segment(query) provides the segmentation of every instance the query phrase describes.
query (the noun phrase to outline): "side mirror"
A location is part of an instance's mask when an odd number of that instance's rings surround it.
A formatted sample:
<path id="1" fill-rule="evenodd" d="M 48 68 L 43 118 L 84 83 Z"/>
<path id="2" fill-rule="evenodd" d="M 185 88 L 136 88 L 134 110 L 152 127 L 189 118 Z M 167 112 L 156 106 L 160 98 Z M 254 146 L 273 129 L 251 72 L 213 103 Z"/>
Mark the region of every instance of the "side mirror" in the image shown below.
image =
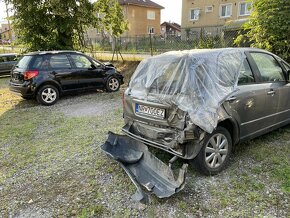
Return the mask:
<path id="1" fill-rule="evenodd" d="M 96 66 L 93 64 L 92 63 L 89 69 L 90 70 L 92 70 L 96 69 Z"/>

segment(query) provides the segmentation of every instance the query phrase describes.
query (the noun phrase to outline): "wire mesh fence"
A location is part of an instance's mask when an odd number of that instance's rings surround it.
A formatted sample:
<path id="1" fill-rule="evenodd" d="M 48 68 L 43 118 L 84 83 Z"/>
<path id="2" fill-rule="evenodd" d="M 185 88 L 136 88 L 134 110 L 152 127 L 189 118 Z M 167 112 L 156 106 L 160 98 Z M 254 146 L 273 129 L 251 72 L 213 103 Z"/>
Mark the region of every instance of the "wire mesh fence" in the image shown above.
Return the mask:
<path id="1" fill-rule="evenodd" d="M 89 37 L 86 41 L 86 47 L 90 49 L 91 52 L 113 51 L 114 45 L 115 45 L 121 53 L 128 53 L 135 54 L 139 53 L 152 54 L 158 54 L 163 53 L 168 51 L 179 50 L 184 50 L 200 48 L 216 48 L 233 47 L 237 47 L 235 40 L 241 32 L 234 30 L 232 31 L 225 31 L 219 34 L 213 36 L 209 35 L 203 35 L 199 37 L 184 37 L 172 35 L 163 36 L 151 35 L 146 35 L 130 37 L 122 37 L 118 38 L 115 43 L 110 37 L 104 35 L 93 39 Z M 243 46 L 249 46 L 246 42 Z"/>

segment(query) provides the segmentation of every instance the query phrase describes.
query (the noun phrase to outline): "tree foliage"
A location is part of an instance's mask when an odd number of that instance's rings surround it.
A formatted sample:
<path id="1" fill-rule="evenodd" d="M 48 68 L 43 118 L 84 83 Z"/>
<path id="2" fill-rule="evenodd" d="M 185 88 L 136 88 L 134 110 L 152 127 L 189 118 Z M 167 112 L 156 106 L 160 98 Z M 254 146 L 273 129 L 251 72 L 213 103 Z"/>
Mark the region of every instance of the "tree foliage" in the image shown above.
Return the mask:
<path id="1" fill-rule="evenodd" d="M 252 8 L 253 11 L 249 20 L 244 27 L 248 32 L 245 36 L 252 41 L 252 46 L 261 48 L 266 49 L 273 52 L 290 61 L 290 2 L 289 0 L 254 0 Z M 241 35 L 238 39 L 238 42 L 242 40 Z"/>
<path id="2" fill-rule="evenodd" d="M 124 33 L 128 28 L 128 24 L 124 17 L 123 11 L 121 6 L 120 5 L 117 0 L 98 0 L 95 4 L 95 9 L 98 13 L 99 15 L 98 24 L 99 22 L 99 27 L 101 27 L 111 35 L 111 36 L 118 37 Z"/>
<path id="3" fill-rule="evenodd" d="M 84 32 L 88 26 L 95 25 L 96 19 L 94 12 L 94 5 L 88 0 L 7 0 L 5 1 L 13 5 L 14 12 L 13 21 L 13 27 L 19 41 L 26 46 L 28 50 L 45 50 L 68 49 L 79 48 L 83 43 Z"/>

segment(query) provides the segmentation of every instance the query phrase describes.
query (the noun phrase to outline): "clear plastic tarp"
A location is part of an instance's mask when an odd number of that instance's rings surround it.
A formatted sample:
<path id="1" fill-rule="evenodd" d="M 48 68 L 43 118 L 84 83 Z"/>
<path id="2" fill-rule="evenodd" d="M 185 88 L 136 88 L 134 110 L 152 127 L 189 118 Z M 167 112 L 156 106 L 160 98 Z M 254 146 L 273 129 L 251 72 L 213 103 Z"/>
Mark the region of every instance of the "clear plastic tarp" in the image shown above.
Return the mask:
<path id="1" fill-rule="evenodd" d="M 131 96 L 141 99 L 149 101 L 159 102 L 166 105 L 172 106 L 176 106 L 180 109 L 187 112 L 193 124 L 198 126 L 207 132 L 211 133 L 217 125 L 219 118 L 220 106 L 227 97 L 236 90 L 240 69 L 242 66 L 245 56 L 242 49 L 230 48 L 226 49 L 207 49 L 170 52 L 143 60 L 139 65 L 132 77 L 129 86 Z"/>

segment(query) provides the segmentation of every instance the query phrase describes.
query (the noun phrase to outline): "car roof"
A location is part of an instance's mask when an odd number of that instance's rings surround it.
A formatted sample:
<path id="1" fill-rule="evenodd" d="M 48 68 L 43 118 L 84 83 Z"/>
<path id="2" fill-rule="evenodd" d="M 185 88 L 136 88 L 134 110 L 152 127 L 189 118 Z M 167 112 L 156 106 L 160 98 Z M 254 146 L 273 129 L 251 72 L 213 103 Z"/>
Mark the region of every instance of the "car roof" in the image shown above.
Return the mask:
<path id="1" fill-rule="evenodd" d="M 19 54 L 13 53 L 6 53 L 4 54 L 0 54 L 0 57 L 10 56 L 14 56 Z"/>
<path id="2" fill-rule="evenodd" d="M 30 52 L 24 55 L 26 56 L 39 55 L 54 54 L 74 53 L 79 54 L 84 54 L 82 53 L 77 51 L 69 50 L 57 50 L 53 51 L 42 51 Z"/>

